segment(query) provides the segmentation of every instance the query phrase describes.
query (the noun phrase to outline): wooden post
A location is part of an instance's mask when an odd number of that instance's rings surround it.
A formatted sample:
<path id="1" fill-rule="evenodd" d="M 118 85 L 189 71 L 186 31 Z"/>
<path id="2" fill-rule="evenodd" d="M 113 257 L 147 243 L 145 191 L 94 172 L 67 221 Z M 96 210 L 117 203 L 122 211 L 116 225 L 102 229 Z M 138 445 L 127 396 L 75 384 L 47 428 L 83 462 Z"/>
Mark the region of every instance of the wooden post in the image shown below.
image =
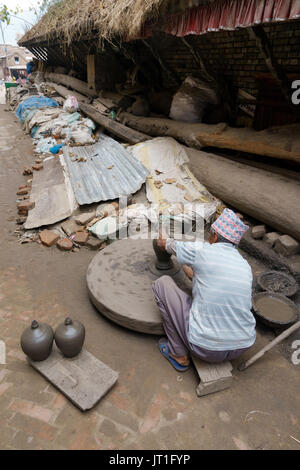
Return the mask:
<path id="1" fill-rule="evenodd" d="M 284 96 L 288 104 L 292 106 L 291 97 L 292 92 L 290 83 L 287 77 L 282 68 L 278 63 L 272 52 L 272 47 L 268 37 L 262 25 L 257 25 L 259 26 L 252 27 L 248 29 L 250 38 L 255 39 L 258 46 L 264 59 L 265 59 L 266 65 L 272 75 L 279 83 Z"/>
<path id="2" fill-rule="evenodd" d="M 168 64 L 164 61 L 157 50 L 149 43 L 145 40 L 142 40 L 142 41 L 146 47 L 150 50 L 153 56 L 159 63 L 163 70 L 179 85 L 181 85 L 182 81 L 175 71 L 170 68 Z"/>
<path id="3" fill-rule="evenodd" d="M 188 40 L 187 38 L 183 37 L 182 36 L 181 40 L 186 47 L 190 52 L 192 55 L 194 59 L 196 64 L 200 67 L 201 74 L 206 81 L 209 82 L 215 82 L 215 80 L 213 76 L 209 73 L 202 59 L 199 54 Z"/>
<path id="4" fill-rule="evenodd" d="M 91 90 L 96 91 L 96 60 L 95 55 L 87 55 L 87 70 L 88 88 Z"/>

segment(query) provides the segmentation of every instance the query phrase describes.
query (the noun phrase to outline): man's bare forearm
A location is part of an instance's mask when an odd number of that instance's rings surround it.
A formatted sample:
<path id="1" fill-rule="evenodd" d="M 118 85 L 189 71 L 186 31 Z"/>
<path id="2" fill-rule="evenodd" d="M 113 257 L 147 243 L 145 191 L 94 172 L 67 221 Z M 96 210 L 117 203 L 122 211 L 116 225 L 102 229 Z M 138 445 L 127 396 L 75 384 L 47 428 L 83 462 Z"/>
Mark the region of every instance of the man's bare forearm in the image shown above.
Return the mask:
<path id="1" fill-rule="evenodd" d="M 188 278 L 191 280 L 193 279 L 194 273 L 193 269 L 185 265 L 184 264 L 183 269 Z"/>

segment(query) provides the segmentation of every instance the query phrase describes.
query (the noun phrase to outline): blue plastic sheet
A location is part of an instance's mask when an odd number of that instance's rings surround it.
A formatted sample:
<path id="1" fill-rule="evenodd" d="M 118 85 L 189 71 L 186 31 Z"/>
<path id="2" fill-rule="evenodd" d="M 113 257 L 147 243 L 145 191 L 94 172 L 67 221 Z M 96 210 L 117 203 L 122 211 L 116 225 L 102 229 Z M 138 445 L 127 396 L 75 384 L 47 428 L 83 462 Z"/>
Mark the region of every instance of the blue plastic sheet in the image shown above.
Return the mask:
<path id="1" fill-rule="evenodd" d="M 23 123 L 25 122 L 27 112 L 30 110 L 39 109 L 49 107 L 59 107 L 58 103 L 54 100 L 50 98 L 42 96 L 38 97 L 37 96 L 33 96 L 29 98 L 20 103 L 17 109 L 16 114 L 19 120 Z"/>
<path id="2" fill-rule="evenodd" d="M 53 154 L 58 154 L 58 153 L 65 144 L 58 144 L 60 145 L 56 145 L 51 148 L 50 147 L 50 152 Z"/>

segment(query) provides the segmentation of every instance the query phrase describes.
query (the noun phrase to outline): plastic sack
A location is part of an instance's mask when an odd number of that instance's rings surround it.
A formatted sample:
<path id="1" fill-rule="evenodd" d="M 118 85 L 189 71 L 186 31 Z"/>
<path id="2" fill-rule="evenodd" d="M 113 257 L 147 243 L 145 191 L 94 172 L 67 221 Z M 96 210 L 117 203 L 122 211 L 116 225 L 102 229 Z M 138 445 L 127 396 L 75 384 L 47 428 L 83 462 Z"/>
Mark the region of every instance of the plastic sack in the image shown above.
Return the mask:
<path id="1" fill-rule="evenodd" d="M 17 109 L 16 114 L 19 120 L 23 123 L 24 123 L 24 116 L 26 112 L 26 111 L 30 110 L 39 109 L 50 107 L 58 107 L 58 103 L 52 99 L 43 96 L 37 97 L 39 96 L 32 96 L 22 101 L 24 102 L 20 103 Z"/>
<path id="2" fill-rule="evenodd" d="M 91 144 L 95 143 L 95 139 L 92 136 L 88 128 L 83 126 L 79 127 L 67 134 L 67 137 L 68 141 L 77 144 L 85 145 L 87 144 Z"/>
<path id="3" fill-rule="evenodd" d="M 40 154 L 43 153 L 48 153 L 50 150 L 50 148 L 54 147 L 57 143 L 55 139 L 51 138 L 45 138 L 40 140 L 39 140 L 36 147 L 35 152 Z"/>
<path id="4" fill-rule="evenodd" d="M 66 112 L 71 114 L 77 112 L 79 108 L 79 105 L 77 100 L 75 96 L 70 96 L 72 95 L 68 96 L 64 104 L 63 109 Z"/>
<path id="5" fill-rule="evenodd" d="M 101 240 L 113 239 L 117 239 L 117 232 L 126 229 L 127 234 L 128 219 L 125 217 L 106 217 L 98 222 L 88 229 L 91 233 Z"/>
<path id="6" fill-rule="evenodd" d="M 170 113 L 170 118 L 174 120 L 193 123 L 202 122 L 203 116 L 207 107 L 210 105 L 217 105 L 219 102 L 216 92 L 206 83 L 198 79 L 195 79 L 188 76 L 173 98 Z"/>

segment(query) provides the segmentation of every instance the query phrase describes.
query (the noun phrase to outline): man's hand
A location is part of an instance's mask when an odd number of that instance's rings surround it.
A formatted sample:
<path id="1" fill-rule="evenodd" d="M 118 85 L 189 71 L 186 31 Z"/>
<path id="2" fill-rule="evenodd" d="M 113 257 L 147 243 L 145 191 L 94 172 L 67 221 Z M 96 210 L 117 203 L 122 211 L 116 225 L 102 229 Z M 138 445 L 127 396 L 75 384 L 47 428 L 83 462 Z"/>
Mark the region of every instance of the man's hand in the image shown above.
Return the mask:
<path id="1" fill-rule="evenodd" d="M 184 264 L 183 269 L 188 278 L 191 280 L 193 279 L 194 273 L 193 269 L 185 265 Z"/>

